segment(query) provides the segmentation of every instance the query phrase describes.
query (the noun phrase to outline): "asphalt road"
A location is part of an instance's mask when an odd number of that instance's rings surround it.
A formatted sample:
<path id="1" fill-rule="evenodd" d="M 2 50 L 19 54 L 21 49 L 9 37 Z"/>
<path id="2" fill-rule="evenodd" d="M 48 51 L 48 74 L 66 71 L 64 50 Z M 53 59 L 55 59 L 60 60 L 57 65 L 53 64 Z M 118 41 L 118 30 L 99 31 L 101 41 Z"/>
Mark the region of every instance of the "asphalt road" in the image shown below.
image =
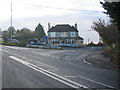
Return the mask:
<path id="1" fill-rule="evenodd" d="M 97 50 L 100 50 L 100 47 L 88 47 L 73 49 L 69 49 L 67 48 L 63 50 L 56 50 L 42 49 L 32 48 L 28 48 L 9 46 L 2 46 L 1 55 L 2 53 L 2 87 L 5 88 L 77 88 L 81 87 L 88 88 L 119 88 L 118 81 L 118 72 L 116 71 L 111 70 L 93 66 L 85 63 L 84 61 L 85 57 Z"/>

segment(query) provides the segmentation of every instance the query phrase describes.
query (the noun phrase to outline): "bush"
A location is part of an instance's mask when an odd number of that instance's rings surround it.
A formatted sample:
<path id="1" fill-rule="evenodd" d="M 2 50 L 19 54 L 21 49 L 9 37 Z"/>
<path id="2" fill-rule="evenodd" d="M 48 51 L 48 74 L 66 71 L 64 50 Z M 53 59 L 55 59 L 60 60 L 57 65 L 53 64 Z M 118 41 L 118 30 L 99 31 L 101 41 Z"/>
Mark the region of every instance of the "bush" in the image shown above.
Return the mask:
<path id="1" fill-rule="evenodd" d="M 25 41 L 20 41 L 19 46 L 22 47 L 26 47 L 26 43 L 28 42 Z"/>

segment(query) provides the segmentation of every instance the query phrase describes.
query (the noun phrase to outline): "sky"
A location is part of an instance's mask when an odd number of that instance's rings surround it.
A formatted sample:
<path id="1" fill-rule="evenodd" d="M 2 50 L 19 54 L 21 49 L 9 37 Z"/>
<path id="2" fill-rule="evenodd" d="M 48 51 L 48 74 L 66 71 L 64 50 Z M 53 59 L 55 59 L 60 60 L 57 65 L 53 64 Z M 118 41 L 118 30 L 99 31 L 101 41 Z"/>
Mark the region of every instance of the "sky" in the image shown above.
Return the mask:
<path id="1" fill-rule="evenodd" d="M 84 39 L 84 43 L 88 43 L 88 38 L 90 43 L 90 41 L 92 41 L 96 43 L 99 41 L 99 37 L 98 33 L 91 29 L 92 22 L 98 20 L 99 18 L 105 20 L 105 21 L 109 21 L 109 17 L 104 14 L 103 12 L 104 10 L 99 2 L 103 0 L 1 0 L 0 3 L 0 12 L 1 10 L 0 17 L 0 29 L 5 30 L 6 30 L 10 27 L 11 13 L 11 1 L 12 3 L 12 25 L 17 31 L 17 29 L 21 29 L 25 27 L 30 29 L 30 30 L 34 31 L 36 26 L 40 23 L 44 28 L 44 29 L 47 34 L 48 28 L 48 22 L 50 22 L 51 27 L 56 25 L 59 24 L 68 24 L 72 26 L 74 26 L 76 22 L 78 27 L 79 28 L 77 28 L 79 32 L 79 36 L 83 37 Z"/>

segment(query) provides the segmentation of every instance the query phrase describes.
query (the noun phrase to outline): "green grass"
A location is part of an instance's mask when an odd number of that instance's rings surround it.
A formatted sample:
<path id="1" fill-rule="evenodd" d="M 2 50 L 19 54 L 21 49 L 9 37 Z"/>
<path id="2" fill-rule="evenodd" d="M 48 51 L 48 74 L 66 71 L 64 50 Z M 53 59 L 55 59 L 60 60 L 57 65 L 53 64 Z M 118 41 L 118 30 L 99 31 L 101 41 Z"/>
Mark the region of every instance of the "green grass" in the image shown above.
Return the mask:
<path id="1" fill-rule="evenodd" d="M 4 41 L 0 41 L 0 44 L 4 43 L 2 42 Z"/>
<path id="2" fill-rule="evenodd" d="M 10 43 L 9 41 L 9 43 L 1 41 L 0 40 L 0 44 L 4 45 L 13 46 L 18 46 L 18 44 Z"/>

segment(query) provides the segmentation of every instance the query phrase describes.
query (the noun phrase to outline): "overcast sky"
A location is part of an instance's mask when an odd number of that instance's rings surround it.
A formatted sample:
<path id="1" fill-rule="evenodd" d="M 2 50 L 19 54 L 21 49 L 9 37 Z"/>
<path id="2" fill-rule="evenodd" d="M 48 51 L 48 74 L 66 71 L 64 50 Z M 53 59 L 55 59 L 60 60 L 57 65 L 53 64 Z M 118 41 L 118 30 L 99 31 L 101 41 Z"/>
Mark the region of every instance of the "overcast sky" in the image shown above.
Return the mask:
<path id="1" fill-rule="evenodd" d="M 1 10 L 0 17 L 0 28 L 3 30 L 7 30 L 10 26 L 10 20 L 11 14 L 10 10 L 11 2 L 12 2 L 13 25 L 15 28 L 16 29 L 21 29 L 25 27 L 28 28 L 33 31 L 39 22 L 40 23 L 43 25 L 46 34 L 48 30 L 48 22 L 50 22 L 50 26 L 54 26 L 58 24 L 68 24 L 72 26 L 73 24 L 73 27 L 76 22 L 78 25 L 79 35 L 85 39 L 85 42 L 87 42 L 89 38 L 89 40 L 94 42 L 98 42 L 98 34 L 94 31 L 88 31 L 91 30 L 91 27 L 93 20 L 98 20 L 98 17 L 107 21 L 110 18 L 101 12 L 105 11 L 104 10 L 100 4 L 99 1 L 103 1 L 101 0 L 1 0 L 0 3 L 0 12 Z"/>

